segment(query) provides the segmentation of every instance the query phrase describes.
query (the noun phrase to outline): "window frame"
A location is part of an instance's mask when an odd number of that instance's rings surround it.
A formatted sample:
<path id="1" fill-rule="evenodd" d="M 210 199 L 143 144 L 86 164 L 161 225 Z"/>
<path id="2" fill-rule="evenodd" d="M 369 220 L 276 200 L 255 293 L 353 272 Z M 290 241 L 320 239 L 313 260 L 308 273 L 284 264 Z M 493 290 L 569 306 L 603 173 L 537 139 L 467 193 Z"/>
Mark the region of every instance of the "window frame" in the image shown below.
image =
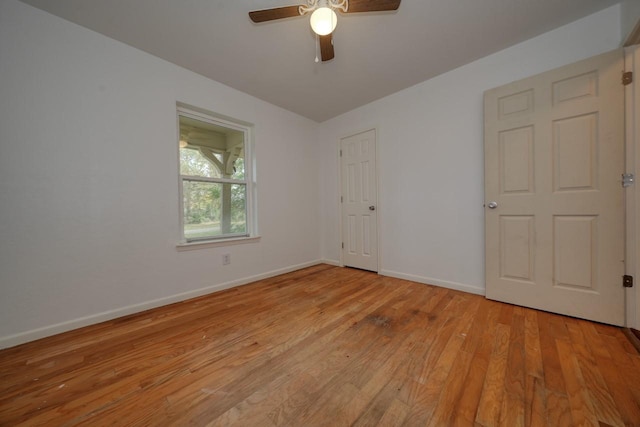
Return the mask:
<path id="1" fill-rule="evenodd" d="M 179 237 L 178 249 L 189 249 L 193 246 L 217 246 L 221 244 L 234 244 L 254 241 L 258 239 L 255 203 L 255 161 L 253 153 L 253 125 L 241 121 L 191 107 L 178 104 L 176 116 L 177 130 L 177 136 L 175 140 L 177 151 L 179 210 Z M 244 180 L 228 178 L 212 178 L 199 176 L 185 175 L 181 174 L 180 155 L 180 116 L 228 128 L 243 133 L 244 159 Z M 185 181 L 225 184 L 237 184 L 245 186 L 246 231 L 241 233 L 230 233 L 221 235 L 187 239 L 185 235 L 184 200 L 183 187 Z"/>

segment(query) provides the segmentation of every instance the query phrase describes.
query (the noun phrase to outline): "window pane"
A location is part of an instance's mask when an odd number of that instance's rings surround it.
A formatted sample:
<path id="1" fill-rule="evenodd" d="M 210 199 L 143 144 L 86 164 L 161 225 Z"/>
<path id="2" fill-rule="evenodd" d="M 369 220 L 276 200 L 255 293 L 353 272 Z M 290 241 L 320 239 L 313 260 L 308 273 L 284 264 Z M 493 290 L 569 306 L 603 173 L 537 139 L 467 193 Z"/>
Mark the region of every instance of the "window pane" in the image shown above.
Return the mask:
<path id="1" fill-rule="evenodd" d="M 245 148 L 244 144 L 245 136 L 244 131 L 230 128 L 223 125 L 179 115 L 180 133 L 180 175 L 202 176 L 212 178 L 226 178 L 244 180 L 245 176 L 244 164 Z"/>
<path id="2" fill-rule="evenodd" d="M 242 184 L 214 183 L 183 180 L 184 233 L 186 240 L 192 240 L 213 237 L 221 237 L 226 235 L 247 234 L 246 209 L 246 185 Z"/>
<path id="3" fill-rule="evenodd" d="M 231 177 L 231 178 L 240 180 L 244 180 L 245 178 L 244 159 L 244 149 L 243 151 L 239 157 L 237 158 L 233 164 L 233 173 Z"/>
<path id="4" fill-rule="evenodd" d="M 221 178 L 222 176 L 218 168 L 212 161 L 203 156 L 200 150 L 192 148 L 180 148 L 180 175 L 199 176 L 213 178 Z"/>

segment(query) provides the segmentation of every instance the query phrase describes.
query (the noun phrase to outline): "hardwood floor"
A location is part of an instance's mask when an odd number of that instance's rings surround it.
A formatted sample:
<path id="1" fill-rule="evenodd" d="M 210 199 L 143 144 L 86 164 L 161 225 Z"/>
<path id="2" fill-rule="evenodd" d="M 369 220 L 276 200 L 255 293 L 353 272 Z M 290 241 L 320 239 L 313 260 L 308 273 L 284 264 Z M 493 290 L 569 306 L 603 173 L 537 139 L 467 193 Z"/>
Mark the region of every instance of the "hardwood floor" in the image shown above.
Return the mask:
<path id="1" fill-rule="evenodd" d="M 490 301 L 482 297 L 349 269 L 320 265 L 230 290 L 145 312 L 0 351 L 0 425 L 106 425 L 375 426 L 463 426 L 467 425 L 604 426 L 640 425 L 640 357 L 618 328 Z"/>

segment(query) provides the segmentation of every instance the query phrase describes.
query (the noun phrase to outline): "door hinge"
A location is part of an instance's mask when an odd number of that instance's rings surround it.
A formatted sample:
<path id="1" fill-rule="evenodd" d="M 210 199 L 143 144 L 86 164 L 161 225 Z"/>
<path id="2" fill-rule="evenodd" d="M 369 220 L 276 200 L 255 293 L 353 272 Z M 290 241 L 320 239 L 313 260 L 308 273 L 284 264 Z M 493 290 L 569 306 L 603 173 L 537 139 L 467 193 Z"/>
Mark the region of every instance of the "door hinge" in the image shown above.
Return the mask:
<path id="1" fill-rule="evenodd" d="M 344 244 L 342 241 L 342 249 L 344 249 Z"/>
<path id="2" fill-rule="evenodd" d="M 631 186 L 634 182 L 635 176 L 634 178 L 634 174 L 630 173 L 624 173 L 626 174 L 622 174 L 622 186 L 626 188 L 627 187 Z"/>
<path id="3" fill-rule="evenodd" d="M 343 153 L 341 148 L 340 153 L 340 157 L 342 157 Z"/>
<path id="4" fill-rule="evenodd" d="M 634 287 L 633 286 L 633 276 L 629 275 L 624 275 L 623 278 L 623 287 L 628 288 Z"/>
<path id="5" fill-rule="evenodd" d="M 343 196 L 340 197 L 340 202 L 343 203 Z"/>
<path id="6" fill-rule="evenodd" d="M 622 84 L 626 86 L 627 85 L 631 84 L 633 81 L 633 72 L 629 71 L 627 72 L 623 72 L 622 77 Z"/>

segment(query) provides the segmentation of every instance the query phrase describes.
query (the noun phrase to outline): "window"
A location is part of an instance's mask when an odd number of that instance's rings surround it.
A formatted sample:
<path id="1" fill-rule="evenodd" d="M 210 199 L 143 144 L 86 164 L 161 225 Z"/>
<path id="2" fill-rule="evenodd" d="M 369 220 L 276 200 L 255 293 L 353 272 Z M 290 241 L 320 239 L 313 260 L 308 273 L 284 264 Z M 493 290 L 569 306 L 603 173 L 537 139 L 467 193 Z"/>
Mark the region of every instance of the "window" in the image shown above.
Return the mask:
<path id="1" fill-rule="evenodd" d="M 195 111 L 178 108 L 179 128 L 179 160 L 181 192 L 181 217 L 183 241 L 188 242 L 209 241 L 214 239 L 248 237 L 253 234 L 251 161 L 249 138 L 249 127 Z"/>

